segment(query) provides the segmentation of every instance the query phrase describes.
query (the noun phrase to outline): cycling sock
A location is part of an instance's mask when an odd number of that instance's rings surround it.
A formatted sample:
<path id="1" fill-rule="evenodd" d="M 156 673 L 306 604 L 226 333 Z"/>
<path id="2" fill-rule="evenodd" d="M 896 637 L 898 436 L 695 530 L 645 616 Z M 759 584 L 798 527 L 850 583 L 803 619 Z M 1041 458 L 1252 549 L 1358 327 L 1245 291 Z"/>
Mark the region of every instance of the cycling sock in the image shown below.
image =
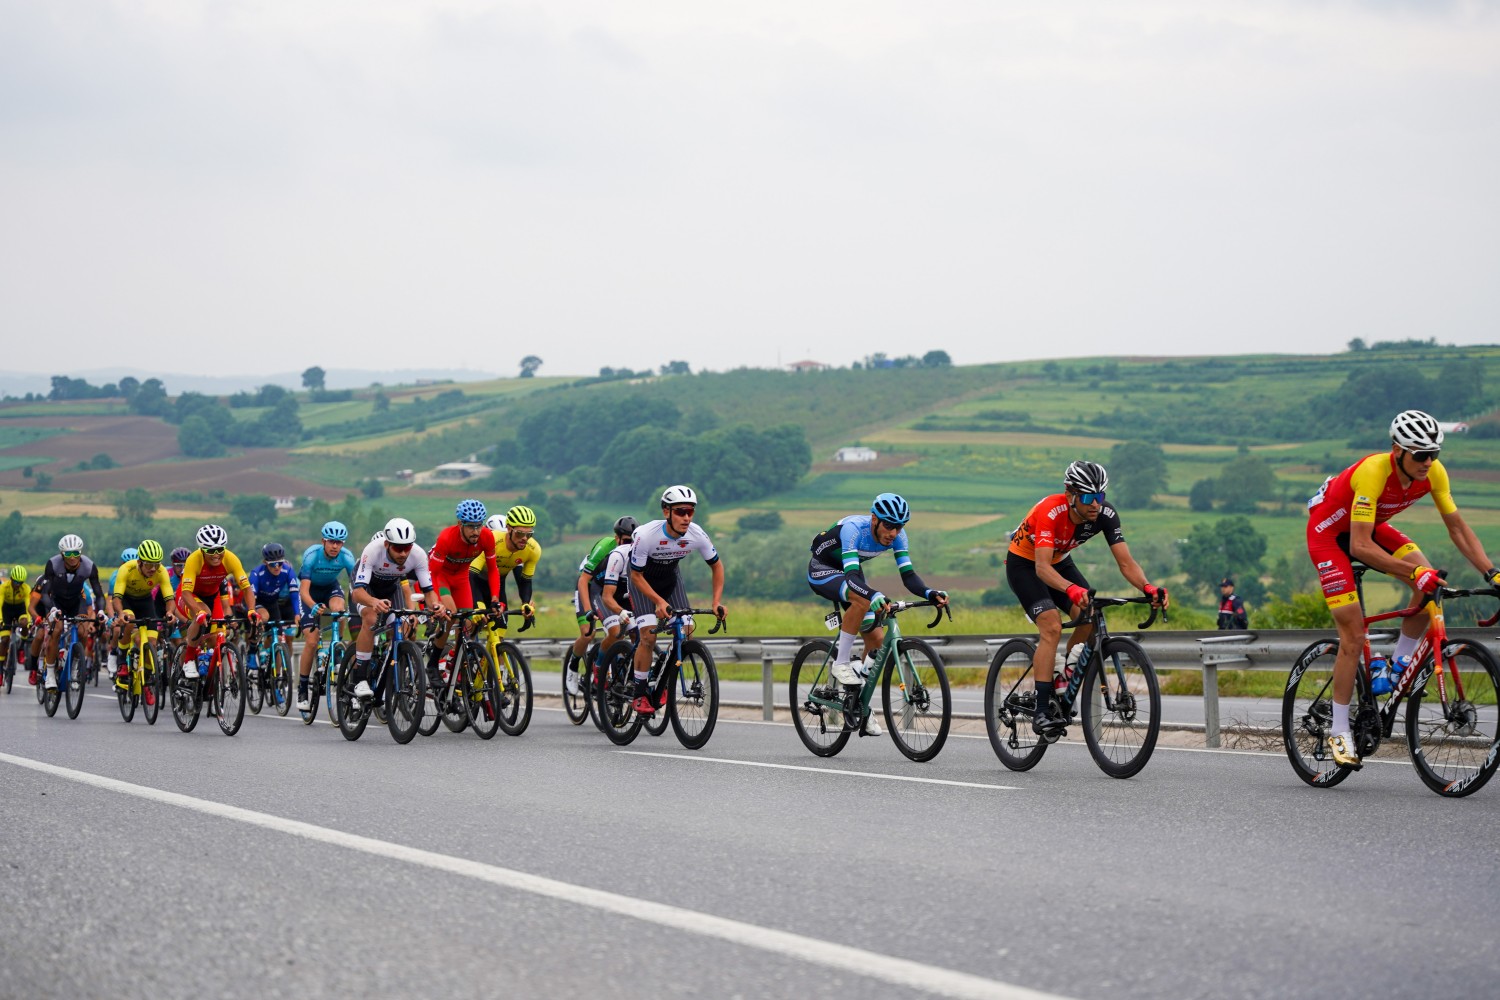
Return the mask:
<path id="1" fill-rule="evenodd" d="M 1407 657 L 1409 658 L 1421 640 L 1421 636 L 1415 637 L 1409 637 L 1403 633 L 1399 635 L 1394 649 L 1393 658 Z"/>
<path id="2" fill-rule="evenodd" d="M 1331 733 L 1335 735 L 1350 732 L 1349 716 L 1351 707 L 1347 704 L 1341 704 L 1335 701 L 1332 704 L 1332 722 Z"/>
<path id="3" fill-rule="evenodd" d="M 183 655 L 184 661 L 196 661 L 199 651 L 198 646 L 189 644 L 185 646 Z"/>
<path id="4" fill-rule="evenodd" d="M 837 649 L 835 657 L 835 663 L 846 664 L 850 661 L 853 643 L 857 635 L 841 631 L 839 633 Z"/>

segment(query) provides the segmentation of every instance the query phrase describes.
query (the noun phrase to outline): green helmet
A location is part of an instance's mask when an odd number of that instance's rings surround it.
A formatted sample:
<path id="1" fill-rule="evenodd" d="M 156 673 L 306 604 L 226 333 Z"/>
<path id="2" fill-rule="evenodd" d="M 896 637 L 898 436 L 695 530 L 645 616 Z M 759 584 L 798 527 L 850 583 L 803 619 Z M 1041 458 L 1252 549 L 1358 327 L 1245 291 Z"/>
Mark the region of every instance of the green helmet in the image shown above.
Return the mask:
<path id="1" fill-rule="evenodd" d="M 24 565 L 17 564 L 12 566 L 9 572 L 9 578 L 16 583 L 25 583 L 28 578 L 28 571 Z"/>
<path id="2" fill-rule="evenodd" d="M 141 542 L 137 549 L 137 557 L 140 561 L 160 563 L 163 559 L 163 550 L 161 545 L 157 540 L 147 539 Z"/>

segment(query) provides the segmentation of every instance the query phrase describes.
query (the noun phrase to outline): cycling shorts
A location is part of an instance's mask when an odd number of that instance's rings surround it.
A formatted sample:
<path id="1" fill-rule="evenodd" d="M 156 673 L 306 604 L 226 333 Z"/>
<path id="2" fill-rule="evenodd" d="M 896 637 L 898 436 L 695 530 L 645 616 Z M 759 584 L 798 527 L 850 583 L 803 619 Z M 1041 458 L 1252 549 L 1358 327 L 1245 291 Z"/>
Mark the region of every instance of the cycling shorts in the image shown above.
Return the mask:
<path id="1" fill-rule="evenodd" d="M 1349 550 L 1350 538 L 1348 532 L 1331 536 L 1317 534 L 1313 520 L 1309 519 L 1307 535 L 1309 555 L 1316 568 L 1327 606 L 1331 609 L 1357 603 L 1358 597 Z M 1376 545 L 1398 560 L 1417 550 L 1418 546 L 1387 521 L 1374 525 L 1372 537 Z"/>
<path id="2" fill-rule="evenodd" d="M 281 597 L 270 595 L 264 600 L 257 594 L 257 607 L 266 609 L 269 615 L 268 622 L 291 623 L 294 619 L 293 602 L 291 596 Z"/>
<path id="3" fill-rule="evenodd" d="M 139 597 L 133 597 L 127 594 L 120 596 L 123 609 L 130 612 L 136 619 L 155 618 L 163 617 L 164 609 L 158 610 L 159 600 L 156 596 L 150 594 Z"/>
<path id="4" fill-rule="evenodd" d="M 201 597 L 197 598 L 209 607 L 209 618 L 223 618 L 223 604 L 221 596 L 215 595 L 211 600 Z M 178 613 L 190 620 L 197 614 L 192 607 L 187 604 L 187 595 L 180 595 L 177 601 Z"/>
<path id="5" fill-rule="evenodd" d="M 832 602 L 841 610 L 849 608 L 848 595 L 852 591 L 867 600 L 871 600 L 876 591 L 861 581 L 847 578 L 842 567 L 831 567 L 813 558 L 808 567 L 808 584 L 814 593 Z M 858 629 L 862 632 L 866 632 L 875 626 L 875 613 L 868 609 Z"/>
<path id="6" fill-rule="evenodd" d="M 313 605 L 326 605 L 334 597 L 345 597 L 344 592 L 338 583 L 321 586 L 315 583 L 308 588 Z"/>
<path id="7" fill-rule="evenodd" d="M 466 564 L 451 572 L 437 567 L 432 567 L 432 577 L 433 587 L 440 596 L 446 595 L 451 596 L 457 609 L 461 610 L 475 608 L 476 593 L 472 582 L 474 578 L 484 579 L 481 574 L 473 573 Z M 486 585 L 485 592 L 489 591 Z"/>
<path id="8" fill-rule="evenodd" d="M 1043 613 L 1056 610 L 1062 613 L 1072 606 L 1065 591 L 1052 589 L 1038 577 L 1035 562 L 1015 553 L 1008 553 L 1006 561 L 1006 574 L 1008 586 L 1018 599 L 1029 620 L 1033 622 Z M 1070 583 L 1087 588 L 1089 583 L 1078 569 L 1070 555 L 1053 564 L 1052 568 Z"/>
<path id="9" fill-rule="evenodd" d="M 610 611 L 603 601 L 603 589 L 598 581 L 591 579 L 588 588 L 592 610 L 605 632 L 620 626 L 621 616 Z M 573 600 L 575 612 L 575 619 L 580 629 L 586 628 L 587 618 L 583 611 L 577 590 L 574 591 Z M 628 597 L 623 607 L 628 606 Z"/>
<path id="10" fill-rule="evenodd" d="M 635 616 L 635 623 L 638 628 L 645 629 L 653 628 L 658 624 L 654 603 L 631 591 L 631 606 Z M 687 600 L 680 576 L 674 583 L 670 592 L 664 595 L 670 608 L 681 608 L 687 606 Z M 685 616 L 684 625 L 690 626 L 693 622 L 692 616 Z"/>
<path id="11" fill-rule="evenodd" d="M 20 616 L 29 614 L 26 605 L 4 605 L 0 610 L 0 627 L 9 630 Z"/>

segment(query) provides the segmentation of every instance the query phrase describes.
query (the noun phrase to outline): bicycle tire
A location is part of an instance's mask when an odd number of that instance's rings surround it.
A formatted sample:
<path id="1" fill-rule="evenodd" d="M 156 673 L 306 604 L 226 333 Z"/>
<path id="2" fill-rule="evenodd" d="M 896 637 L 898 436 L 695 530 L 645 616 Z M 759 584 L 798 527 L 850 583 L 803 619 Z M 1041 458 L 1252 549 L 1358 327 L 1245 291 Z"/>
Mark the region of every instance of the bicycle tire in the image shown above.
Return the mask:
<path id="1" fill-rule="evenodd" d="M 330 681 L 329 689 L 332 720 L 347 741 L 357 741 L 362 735 L 368 723 L 371 712 L 369 705 L 360 703 L 352 693 L 354 685 L 351 681 L 352 670 L 346 669 L 340 671 L 336 682 Z"/>
<path id="2" fill-rule="evenodd" d="M 85 695 L 87 660 L 87 653 L 82 642 L 74 642 L 68 652 L 67 670 L 68 678 L 64 691 L 67 716 L 71 720 L 76 720 L 81 710 Z"/>
<path id="3" fill-rule="evenodd" d="M 494 737 L 500 728 L 501 686 L 496 668 L 489 650 L 484 645 L 476 644 L 465 650 L 459 670 L 461 692 L 460 696 L 469 724 L 479 739 L 488 740 Z"/>
<path id="4" fill-rule="evenodd" d="M 706 645 L 697 639 L 683 641 L 680 661 L 674 669 L 666 706 L 666 710 L 679 743 L 686 749 L 701 749 L 709 740 L 715 728 L 719 709 L 719 683 L 715 662 Z"/>
<path id="5" fill-rule="evenodd" d="M 354 658 L 351 654 L 351 643 L 342 640 L 330 649 L 328 668 L 322 687 L 322 694 L 329 719 L 336 722 L 334 716 L 338 693 L 337 689 Z"/>
<path id="6" fill-rule="evenodd" d="M 226 642 L 221 648 L 216 680 L 217 723 L 225 736 L 235 736 L 243 724 L 248 698 L 248 681 L 245 664 L 241 656 L 237 645 Z"/>
<path id="7" fill-rule="evenodd" d="M 1016 638 L 1003 643 L 993 656 L 986 680 L 984 700 L 986 726 L 991 746 L 999 760 L 1010 770 L 1020 772 L 1027 771 L 1039 762 L 1050 744 L 1035 734 L 1031 727 L 1035 703 L 1032 670 L 1035 648 L 1030 640 Z M 1020 670 L 1015 682 L 1007 683 L 1004 678 L 1005 670 Z"/>
<path id="8" fill-rule="evenodd" d="M 1333 666 L 1339 646 L 1338 639 L 1313 641 L 1295 660 L 1284 688 L 1281 723 L 1284 747 L 1293 770 L 1307 784 L 1321 788 L 1331 788 L 1343 781 L 1355 768 L 1335 764 L 1327 747 L 1332 718 L 1332 688 Z"/>
<path id="9" fill-rule="evenodd" d="M 19 661 L 19 649 L 20 645 L 13 631 L 11 636 L 4 665 L 4 688 L 7 695 L 12 693 L 15 672 Z"/>
<path id="10" fill-rule="evenodd" d="M 1445 660 L 1451 659 L 1457 667 L 1463 689 L 1464 699 L 1453 699 L 1452 674 L 1444 673 L 1446 704 L 1428 695 L 1436 694 L 1437 678 L 1431 674 L 1433 662 L 1430 656 L 1421 666 L 1430 674 L 1414 683 L 1406 708 L 1406 725 L 1409 751 L 1417 773 L 1428 788 L 1441 796 L 1457 798 L 1474 793 L 1485 785 L 1500 765 L 1500 665 L 1492 653 L 1482 645 L 1453 639 L 1443 646 Z"/>
<path id="11" fill-rule="evenodd" d="M 497 711 L 500 728 L 509 736 L 521 736 L 528 727 L 533 713 L 534 695 L 529 660 L 514 642 L 504 641 L 496 646 L 500 656 L 495 665 L 500 689 L 500 700 Z"/>
<path id="12" fill-rule="evenodd" d="M 614 745 L 625 746 L 634 740 L 645 722 L 634 709 L 633 648 L 627 640 L 619 640 L 607 650 L 600 683 L 595 688 L 595 707 L 605 735 Z"/>
<path id="13" fill-rule="evenodd" d="M 561 680 L 562 699 L 566 716 L 571 724 L 577 726 L 586 721 L 590 713 L 590 687 L 587 676 L 583 669 L 592 663 L 595 645 L 590 643 L 581 663 L 570 647 L 565 654 L 563 662 Z M 572 669 L 579 674 L 579 693 L 575 695 L 569 693 L 567 685 L 568 670 Z"/>
<path id="14" fill-rule="evenodd" d="M 898 643 L 895 656 L 887 663 L 881 682 L 882 707 L 889 734 L 902 755 L 916 762 L 928 762 L 935 758 L 944 746 L 951 727 L 952 707 L 950 686 L 941 657 L 931 645 L 921 639 L 901 638 Z M 907 689 L 906 678 L 915 678 L 916 690 Z M 898 678 L 897 657 L 906 671 Z M 922 657 L 928 661 L 926 668 L 917 661 Z M 932 672 L 931 679 L 924 678 L 923 673 Z M 940 705 L 934 705 L 934 695 L 941 701 Z"/>
<path id="15" fill-rule="evenodd" d="M 190 679 L 183 675 L 182 665 L 179 661 L 174 666 L 169 689 L 174 720 L 180 730 L 185 733 L 189 733 L 195 728 L 201 713 L 202 704 L 201 689 L 202 678 Z"/>
<path id="16" fill-rule="evenodd" d="M 660 691 L 660 698 L 657 711 L 643 720 L 643 729 L 649 736 L 658 737 L 664 734 L 670 722 L 670 713 L 668 709 L 668 689 L 662 684 Z M 658 657 L 661 664 L 660 670 L 666 670 L 665 657 Z M 648 686 L 652 678 L 648 675 Z"/>
<path id="17" fill-rule="evenodd" d="M 293 686 L 290 656 L 286 647 L 278 641 L 273 650 L 272 657 L 272 677 L 276 711 L 279 716 L 286 717 L 290 711 L 293 692 Z"/>
<path id="18" fill-rule="evenodd" d="M 1126 637 L 1108 637 L 1100 653 L 1087 667 L 1080 694 L 1082 722 L 1086 744 L 1097 765 L 1111 777 L 1125 779 L 1138 774 L 1151 757 L 1159 736 L 1161 720 L 1161 699 L 1159 682 L 1148 656 L 1139 643 Z M 1118 690 L 1121 674 L 1124 678 L 1123 690 Z"/>
<path id="19" fill-rule="evenodd" d="M 452 686 L 451 693 L 446 689 L 441 693 L 448 696 L 441 706 L 441 722 L 448 730 L 455 733 L 462 733 L 469 726 L 469 714 L 464 702 L 466 695 L 466 686 L 463 678 L 457 676 L 458 658 L 467 644 L 478 646 L 478 641 L 466 639 L 456 639 L 452 657 L 449 662 L 449 669 Z"/>
<path id="20" fill-rule="evenodd" d="M 141 648 L 140 671 L 142 680 L 141 709 L 148 726 L 154 726 L 159 716 L 161 704 L 159 669 L 153 645 L 149 641 Z"/>
<path id="21" fill-rule="evenodd" d="M 298 708 L 299 716 L 304 725 L 310 725 L 314 723 L 317 717 L 320 704 L 323 700 L 327 665 L 325 661 L 321 678 L 315 652 L 314 661 L 307 678 L 307 687 L 309 708 L 305 710 Z M 300 692 L 300 672 L 299 674 L 299 694 Z M 330 650 L 329 659 L 332 655 Z"/>
<path id="22" fill-rule="evenodd" d="M 401 745 L 409 744 L 417 734 L 425 706 L 425 672 L 419 648 L 411 640 L 402 640 L 397 643 L 392 655 L 385 699 L 386 707 L 386 724 L 394 740 Z"/>
<path id="23" fill-rule="evenodd" d="M 119 707 L 124 722 L 128 724 L 132 721 L 139 701 L 139 696 L 133 693 L 135 671 L 131 662 L 134 657 L 127 657 L 127 678 L 125 686 L 121 689 L 117 680 L 115 688 Z"/>
<path id="24" fill-rule="evenodd" d="M 266 666 L 262 661 L 261 648 L 257 647 L 254 652 L 255 679 L 249 682 L 249 686 L 246 694 L 247 707 L 252 715 L 258 715 L 261 709 L 264 697 L 263 685 Z M 250 647 L 246 644 L 238 644 L 237 648 L 248 679 L 251 660 L 250 655 Z"/>
<path id="25" fill-rule="evenodd" d="M 820 691 L 822 697 L 841 698 L 840 686 L 832 681 L 828 671 L 835 649 L 834 642 L 824 639 L 814 639 L 803 645 L 795 656 L 790 670 L 789 694 L 794 726 L 799 737 L 808 750 L 820 757 L 834 757 L 847 745 L 852 731 L 846 727 L 844 712 L 840 709 L 832 709 L 810 701 L 812 691 Z"/>

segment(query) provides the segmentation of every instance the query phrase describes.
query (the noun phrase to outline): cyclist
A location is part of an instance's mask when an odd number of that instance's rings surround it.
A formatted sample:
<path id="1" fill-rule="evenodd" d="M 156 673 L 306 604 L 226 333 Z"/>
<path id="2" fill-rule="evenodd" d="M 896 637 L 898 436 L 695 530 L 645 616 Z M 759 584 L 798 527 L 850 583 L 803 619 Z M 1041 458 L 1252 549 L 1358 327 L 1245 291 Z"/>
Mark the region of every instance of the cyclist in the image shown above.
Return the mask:
<path id="1" fill-rule="evenodd" d="M 84 542 L 77 534 L 66 534 L 58 542 L 59 554 L 48 560 L 32 598 L 34 604 L 45 599 L 52 610 L 66 617 L 84 617 L 91 620 L 105 612 L 104 591 L 100 583 L 97 567 L 91 559 L 83 554 Z M 44 684 L 49 689 L 57 689 L 56 663 L 64 627 L 60 620 L 51 620 L 45 630 L 45 648 L 43 652 Z M 91 632 L 89 622 L 80 627 L 80 634 L 86 636 Z M 84 586 L 91 587 L 92 597 L 86 602 L 84 597 Z"/>
<path id="2" fill-rule="evenodd" d="M 137 558 L 137 548 L 129 547 L 121 551 L 119 563 L 105 582 L 105 609 L 112 609 L 112 597 L 117 579 L 125 564 Z M 112 622 L 106 622 L 103 627 L 105 631 L 107 640 L 112 640 L 111 653 L 115 657 L 117 666 L 123 661 L 125 644 L 121 638 L 123 624 L 117 620 Z"/>
<path id="3" fill-rule="evenodd" d="M 279 543 L 271 542 L 264 545 L 262 551 L 263 563 L 250 572 L 250 580 L 256 599 L 256 609 L 262 621 L 291 624 L 302 614 L 301 592 L 296 580 L 296 572 L 285 558 L 285 550 Z M 291 638 L 283 632 L 282 640 L 289 660 L 291 655 Z"/>
<path id="4" fill-rule="evenodd" d="M 660 501 L 663 517 L 640 526 L 633 534 L 630 561 L 629 589 L 640 640 L 634 657 L 635 710 L 644 715 L 654 714 L 655 707 L 650 698 L 647 682 L 654 651 L 658 619 L 666 618 L 670 609 L 686 607 L 686 597 L 679 572 L 679 561 L 696 551 L 711 568 L 713 606 L 718 617 L 722 619 L 726 612 L 722 603 L 724 571 L 720 557 L 704 529 L 692 522 L 698 501 L 695 492 L 686 485 L 675 485 L 665 489 Z M 689 634 L 694 626 L 690 619 L 685 623 Z"/>
<path id="5" fill-rule="evenodd" d="M 448 612 L 475 608 L 475 596 L 471 576 L 479 576 L 484 580 L 486 593 L 499 592 L 500 576 L 496 561 L 496 536 L 486 524 L 487 510 L 481 501 L 471 498 L 460 501 L 455 510 L 457 522 L 440 531 L 429 554 L 429 564 L 438 599 Z M 434 689 L 441 687 L 443 681 L 437 667 L 447 640 L 446 629 L 433 632 L 428 654 L 427 667 L 429 683 Z M 471 572 L 471 563 L 480 569 L 479 573 Z"/>
<path id="6" fill-rule="evenodd" d="M 169 569 L 169 578 L 173 586 L 174 592 L 179 588 L 183 570 L 187 560 L 191 554 L 190 550 L 185 547 L 180 546 L 173 549 L 170 555 L 171 565 Z"/>
<path id="7" fill-rule="evenodd" d="M 417 531 L 410 521 L 399 517 L 390 519 L 378 538 L 372 539 L 360 556 L 352 583 L 351 599 L 359 608 L 363 625 L 355 640 L 356 658 L 350 677 L 354 684 L 353 694 L 364 701 L 373 695 L 370 678 L 375 629 L 380 616 L 404 605 L 402 584 L 407 575 L 414 575 L 426 598 L 427 606 L 440 621 L 448 614 L 433 588 L 427 554 L 415 541 Z"/>
<path id="8" fill-rule="evenodd" d="M 1150 598 L 1153 606 L 1166 607 L 1168 599 L 1167 589 L 1151 584 L 1126 545 L 1118 512 L 1106 503 L 1107 472 L 1100 464 L 1075 460 L 1064 472 L 1064 492 L 1042 498 L 1012 533 L 1005 567 L 1008 585 L 1039 632 L 1032 668 L 1037 691 L 1032 728 L 1039 735 L 1055 738 L 1066 728 L 1066 721 L 1050 715 L 1055 672 L 1077 664 L 1084 643 L 1092 634 L 1092 625 L 1081 625 L 1073 630 L 1065 657 L 1058 655 L 1063 617 L 1060 609 L 1068 609 L 1068 618 L 1077 618 L 1088 605 L 1088 582 L 1072 560 L 1071 552 L 1099 533 L 1105 537 L 1119 570 L 1129 583 Z"/>
<path id="9" fill-rule="evenodd" d="M 1493 585 L 1500 584 L 1500 574 L 1453 502 L 1448 473 L 1438 458 L 1445 435 L 1434 418 L 1422 411 L 1409 410 L 1397 414 L 1390 426 L 1391 450 L 1368 455 L 1325 482 L 1309 501 L 1308 550 L 1341 639 L 1334 666 L 1330 747 L 1334 761 L 1341 766 L 1360 767 L 1360 758 L 1350 730 L 1349 713 L 1359 655 L 1363 650 L 1365 623 L 1353 575 L 1351 558 L 1404 581 L 1413 590 L 1412 607 L 1444 583 L 1414 542 L 1391 525 L 1388 520 L 1430 494 L 1456 549 Z M 1426 630 L 1430 616 L 1426 612 L 1404 619 L 1394 653 L 1393 669 L 1406 664 Z"/>
<path id="10" fill-rule="evenodd" d="M 889 550 L 894 556 L 903 584 L 910 593 L 942 605 L 947 603 L 946 593 L 928 587 L 917 573 L 910 558 L 905 527 L 911 516 L 909 504 L 899 494 L 881 492 L 872 503 L 870 513 L 846 516 L 815 536 L 811 546 L 812 555 L 808 568 L 808 583 L 813 592 L 839 606 L 843 611 L 834 660 L 830 670 L 834 679 L 843 685 L 858 686 L 865 682 L 850 662 L 853 643 L 858 632 L 868 632 L 864 643 L 866 652 L 877 649 L 884 640 L 884 628 L 874 627 L 875 615 L 887 602 L 886 596 L 866 581 L 862 564 Z M 872 719 L 866 726 L 872 736 L 880 733 Z"/>
<path id="11" fill-rule="evenodd" d="M 620 622 L 620 611 L 606 608 L 602 602 L 603 580 L 611 554 L 623 548 L 628 561 L 630 536 L 638 526 L 637 520 L 629 515 L 621 517 L 615 522 L 612 535 L 601 538 L 592 547 L 579 566 L 579 574 L 573 597 L 576 621 L 580 635 L 572 644 L 574 665 L 583 658 L 593 631 L 593 621 L 601 621 L 606 633 L 599 646 L 601 653 L 618 637 Z M 565 675 L 565 685 L 570 694 L 577 695 L 581 689 L 577 669 L 570 666 Z M 622 603 L 627 596 L 625 580 L 617 573 L 615 582 L 620 591 L 616 601 Z"/>
<path id="12" fill-rule="evenodd" d="M 523 617 L 528 620 L 534 617 L 535 609 L 532 603 L 533 581 L 543 551 L 534 537 L 537 516 L 531 508 L 523 505 L 515 505 L 504 514 L 504 532 L 495 546 L 496 563 L 499 583 L 498 589 L 492 591 L 480 572 L 480 560 L 476 558 L 470 567 L 470 584 L 476 600 L 499 609 L 509 607 L 505 581 L 507 574 L 515 577 Z"/>
<path id="13" fill-rule="evenodd" d="M 138 618 L 166 618 L 169 629 L 176 616 L 164 606 L 174 595 L 170 578 L 163 564 L 163 548 L 157 540 L 144 539 L 136 550 L 137 556 L 120 567 L 115 575 L 111 591 L 112 611 L 119 620 L 119 644 L 117 650 L 116 686 L 123 688 L 129 685 L 129 673 L 125 657 L 135 631 L 134 620 Z M 154 693 L 148 689 L 143 694 L 148 704 L 154 704 Z"/>
<path id="14" fill-rule="evenodd" d="M 297 708 L 305 712 L 311 707 L 308 695 L 309 678 L 319 642 L 320 632 L 319 614 L 325 609 L 340 613 L 346 606 L 345 594 L 339 584 L 340 575 L 346 576 L 352 586 L 357 564 L 356 558 L 346 546 L 349 531 L 342 522 L 331 520 L 323 525 L 321 531 L 322 541 L 304 550 L 299 574 L 299 601 L 305 612 L 299 625 L 305 639 L 300 659 Z"/>
<path id="15" fill-rule="evenodd" d="M 24 565 L 17 564 L 11 567 L 6 582 L 0 585 L 0 665 L 4 664 L 9 652 L 13 629 L 26 627 L 30 622 L 29 607 L 32 591 L 28 583 L 28 573 Z"/>
<path id="16" fill-rule="evenodd" d="M 256 609 L 255 597 L 249 578 L 236 554 L 227 549 L 227 531 L 217 524 L 204 524 L 195 535 L 198 548 L 186 561 L 178 591 L 178 611 L 191 622 L 186 631 L 182 666 L 183 676 L 190 679 L 199 677 L 197 640 L 204 628 L 203 619 L 225 617 L 221 593 L 227 583 L 243 601 L 247 614 L 254 614 Z"/>

